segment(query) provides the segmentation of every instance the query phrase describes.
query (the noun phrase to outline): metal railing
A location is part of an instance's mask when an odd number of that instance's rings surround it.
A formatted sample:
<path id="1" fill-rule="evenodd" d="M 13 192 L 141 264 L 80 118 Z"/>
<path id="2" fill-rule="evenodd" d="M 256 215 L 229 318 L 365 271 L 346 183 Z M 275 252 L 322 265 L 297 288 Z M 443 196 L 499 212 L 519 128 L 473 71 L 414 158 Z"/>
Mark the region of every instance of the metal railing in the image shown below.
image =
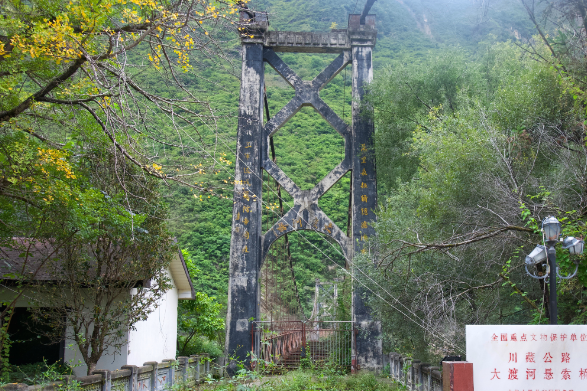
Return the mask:
<path id="1" fill-rule="evenodd" d="M 344 370 L 351 370 L 351 348 L 352 334 L 354 329 L 353 322 L 337 321 L 254 321 L 251 330 L 251 341 L 252 365 L 262 365 L 266 367 L 272 367 L 278 370 L 286 370 L 299 368 L 305 362 L 314 365 L 332 365 Z"/>

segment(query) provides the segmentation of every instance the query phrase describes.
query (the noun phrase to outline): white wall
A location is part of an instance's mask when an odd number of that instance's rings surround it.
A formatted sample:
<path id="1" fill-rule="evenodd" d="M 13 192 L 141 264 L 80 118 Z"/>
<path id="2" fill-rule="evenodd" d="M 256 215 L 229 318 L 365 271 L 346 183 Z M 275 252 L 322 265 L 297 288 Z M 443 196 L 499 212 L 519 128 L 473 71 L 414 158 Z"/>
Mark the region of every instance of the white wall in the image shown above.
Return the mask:
<path id="1" fill-rule="evenodd" d="M 157 308 L 150 314 L 147 320 L 136 323 L 136 330 L 129 331 L 129 342 L 127 352 L 127 361 L 128 365 L 136 365 L 140 366 L 149 361 L 155 361 L 160 362 L 164 359 L 174 359 L 176 355 L 178 304 L 178 291 L 173 281 L 173 288 L 166 292 L 162 297 Z"/>
<path id="2" fill-rule="evenodd" d="M 74 368 L 74 372 L 76 376 L 87 376 L 87 367 L 84 362 L 76 342 L 68 338 L 66 342 L 64 357 L 64 361 L 66 362 Z M 127 357 L 126 350 L 123 346 L 118 353 L 115 353 L 113 348 L 108 349 L 100 359 L 97 364 L 96 369 L 102 369 L 113 370 L 118 369 L 123 365 L 127 365 Z"/>
<path id="3" fill-rule="evenodd" d="M 157 308 L 149 314 L 147 320 L 136 323 L 136 330 L 130 330 L 127 334 L 127 345 L 121 348 L 119 353 L 114 353 L 113 349 L 109 349 L 98 362 L 96 369 L 117 370 L 123 365 L 133 365 L 142 366 L 144 362 L 153 361 L 162 362 L 163 359 L 173 359 L 176 355 L 177 323 L 178 291 L 171 275 L 167 276 L 172 279 L 173 288 L 162 295 Z M 83 361 L 76 344 L 68 339 L 66 345 L 65 358 L 66 362 L 77 364 L 79 360 Z M 76 376 L 85 376 L 87 372 L 86 364 L 78 366 L 74 370 Z"/>
<path id="4" fill-rule="evenodd" d="M 87 376 L 87 368 L 77 344 L 73 338 L 74 332 L 71 326 L 67 326 L 64 355 L 64 361 L 72 367 L 76 376 Z M 113 347 L 107 349 L 99 360 L 96 366 L 96 369 L 105 369 L 110 370 L 119 369 L 121 365 L 126 365 L 127 359 L 126 349 L 123 345 L 118 351 Z M 88 334 L 91 334 L 93 328 L 91 327 Z M 125 342 L 127 338 L 125 336 L 122 342 Z M 87 300 L 91 301 L 93 299 L 89 297 Z"/>
<path id="5" fill-rule="evenodd" d="M 108 349 L 98 362 L 96 369 L 117 370 L 123 365 L 135 365 L 142 366 L 144 362 L 153 361 L 160 362 L 164 359 L 172 359 L 176 357 L 178 290 L 169 271 L 168 276 L 172 279 L 173 288 L 166 292 L 160 300 L 158 306 L 149 316 L 147 320 L 139 322 L 135 325 L 136 329 L 127 332 L 127 345 L 122 347 L 118 353 L 113 349 Z M 74 367 L 75 376 L 83 376 L 87 375 L 87 369 L 77 345 L 72 339 L 68 338 L 65 342 L 64 360 Z M 29 307 L 31 302 L 26 297 L 34 297 L 37 293 L 27 288 L 26 296 L 18 301 L 17 307 Z M 14 292 L 6 289 L 0 289 L 0 299 L 11 300 L 14 296 Z M 72 335 L 71 328 L 66 335 Z"/>

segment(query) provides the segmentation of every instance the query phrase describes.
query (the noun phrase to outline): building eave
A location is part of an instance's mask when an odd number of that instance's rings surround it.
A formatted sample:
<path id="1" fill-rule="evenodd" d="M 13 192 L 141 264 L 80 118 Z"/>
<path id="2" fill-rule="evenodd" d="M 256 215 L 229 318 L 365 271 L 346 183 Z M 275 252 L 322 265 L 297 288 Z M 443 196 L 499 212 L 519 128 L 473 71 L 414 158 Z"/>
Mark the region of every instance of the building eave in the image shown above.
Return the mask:
<path id="1" fill-rule="evenodd" d="M 178 246 L 177 255 L 173 259 L 170 265 L 170 271 L 176 287 L 178 291 L 178 300 L 195 300 L 195 290 L 186 264 L 181 251 Z"/>

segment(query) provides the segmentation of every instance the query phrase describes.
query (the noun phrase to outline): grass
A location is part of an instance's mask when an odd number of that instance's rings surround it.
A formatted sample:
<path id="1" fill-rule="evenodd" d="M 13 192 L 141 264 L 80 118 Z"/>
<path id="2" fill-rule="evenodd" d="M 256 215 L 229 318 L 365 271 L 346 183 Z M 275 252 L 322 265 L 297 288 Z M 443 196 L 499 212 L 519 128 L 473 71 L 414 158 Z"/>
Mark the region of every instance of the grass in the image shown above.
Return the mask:
<path id="1" fill-rule="evenodd" d="M 59 363 L 48 365 L 44 362 L 37 362 L 39 363 L 27 364 L 18 366 L 14 365 L 10 365 L 9 380 L 10 383 L 24 383 L 30 385 L 43 383 L 57 380 L 62 375 L 72 375 L 73 373 L 69 366 Z"/>
<path id="2" fill-rule="evenodd" d="M 386 377 L 367 372 L 362 373 L 355 375 L 345 375 L 334 372 L 330 373 L 317 370 L 296 370 L 280 376 L 268 376 L 244 383 L 233 383 L 221 381 L 215 384 L 210 384 L 198 387 L 198 390 L 207 391 L 290 391 L 322 390 L 369 391 L 396 391 L 405 390 L 405 388 L 392 380 Z"/>
<path id="3" fill-rule="evenodd" d="M 345 374 L 331 368 L 311 368 L 292 371 L 280 376 L 260 375 L 255 372 L 243 370 L 240 375 L 232 379 L 222 379 L 216 382 L 209 377 L 208 381 L 195 388 L 199 391 L 304 391 L 308 390 L 357 391 L 397 391 L 407 389 L 387 377 L 368 372 L 363 372 L 356 375 Z M 71 374 L 71 369 L 60 364 L 46 365 L 44 362 L 19 366 L 11 366 L 10 382 L 37 384 L 58 380 L 61 375 Z M 189 391 L 193 389 L 185 384 L 179 384 L 173 387 L 173 391 Z"/>

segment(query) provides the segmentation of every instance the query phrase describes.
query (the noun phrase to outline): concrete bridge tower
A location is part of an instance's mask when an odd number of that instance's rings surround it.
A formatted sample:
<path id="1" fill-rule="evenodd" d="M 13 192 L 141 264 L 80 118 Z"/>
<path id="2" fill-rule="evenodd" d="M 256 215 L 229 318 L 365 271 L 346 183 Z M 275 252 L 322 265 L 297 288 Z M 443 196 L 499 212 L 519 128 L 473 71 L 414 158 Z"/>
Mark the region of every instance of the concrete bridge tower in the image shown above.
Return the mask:
<path id="1" fill-rule="evenodd" d="M 356 254 L 367 251 L 363 243 L 375 233 L 371 225 L 375 220 L 374 212 L 377 204 L 376 177 L 372 120 L 362 114 L 360 105 L 364 92 L 364 88 L 373 78 L 372 52 L 376 41 L 375 15 L 349 15 L 348 28 L 325 33 L 268 31 L 267 13 L 251 12 L 241 13 L 241 22 L 248 27 L 242 39 L 242 74 L 238 126 L 232 238 L 231 240 L 226 349 L 229 356 L 235 356 L 240 360 L 247 360 L 247 353 L 251 351 L 251 320 L 258 320 L 260 315 L 260 275 L 261 265 L 270 245 L 282 235 L 298 230 L 313 230 L 329 236 L 340 245 L 349 265 Z M 345 138 L 345 158 L 311 190 L 301 190 L 270 158 L 270 137 L 304 106 L 311 106 Z M 361 285 L 353 283 L 353 319 L 357 332 L 353 334 L 353 353 L 360 368 L 376 370 L 381 367 L 381 324 L 373 319 L 364 299 L 367 293 Z M 318 207 L 318 199 L 330 189 L 347 171 L 352 171 L 351 191 L 352 225 L 350 238 Z M 294 198 L 294 206 L 267 232 L 262 231 L 262 170 L 266 171 Z M 320 90 L 348 65 L 352 64 L 352 125 L 348 126 L 320 97 Z M 295 97 L 264 125 L 263 116 L 264 92 L 264 62 L 274 68 L 295 90 Z M 279 57 L 278 52 L 321 53 L 339 53 L 338 57 L 312 81 L 303 81 Z"/>

